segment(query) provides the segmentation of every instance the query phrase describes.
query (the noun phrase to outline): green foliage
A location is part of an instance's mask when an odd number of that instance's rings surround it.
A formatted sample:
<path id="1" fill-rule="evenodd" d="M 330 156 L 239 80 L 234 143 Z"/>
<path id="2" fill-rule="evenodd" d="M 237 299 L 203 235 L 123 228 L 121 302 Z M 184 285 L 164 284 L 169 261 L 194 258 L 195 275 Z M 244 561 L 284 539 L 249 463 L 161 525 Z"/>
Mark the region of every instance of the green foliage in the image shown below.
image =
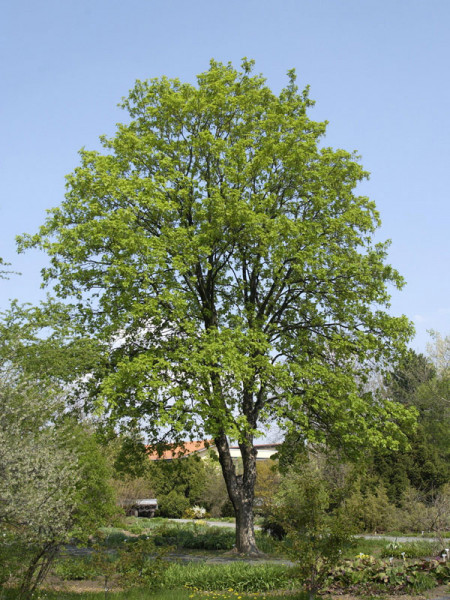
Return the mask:
<path id="1" fill-rule="evenodd" d="M 138 535 L 158 527 L 167 522 L 166 519 L 159 517 L 148 518 L 138 517 L 140 518 L 133 517 L 129 517 L 124 520 L 124 528 L 128 531 L 134 534 Z"/>
<path id="2" fill-rule="evenodd" d="M 88 580 L 93 579 L 101 574 L 93 563 L 91 556 L 81 557 L 64 556 L 64 557 L 57 559 L 52 569 L 52 573 L 63 580 Z"/>
<path id="3" fill-rule="evenodd" d="M 192 592 L 189 590 L 172 590 L 166 591 L 160 590 L 156 592 L 150 593 L 147 590 L 140 588 L 129 590 L 109 592 L 109 596 L 114 600 L 192 600 Z M 101 595 L 98 591 L 92 592 L 71 592 L 58 590 L 58 591 L 45 590 L 36 594 L 34 600 L 100 600 Z M 3 592 L 2 600 L 17 600 L 18 596 L 16 590 L 12 589 L 8 589 Z M 266 596 L 266 600 L 272 600 L 272 598 Z M 242 600 L 248 600 L 248 598 Z"/>
<path id="4" fill-rule="evenodd" d="M 187 524 L 168 524 L 160 527 L 154 530 L 154 541 L 157 546 L 175 546 L 179 548 L 201 549 L 208 550 L 232 550 L 235 540 L 235 535 L 232 528 L 211 527 L 194 523 Z"/>
<path id="5" fill-rule="evenodd" d="M 24 339 L 18 336 L 22 330 L 13 328 L 8 331 L 3 322 L 0 328 L 0 342 L 5 335 L 4 345 L 0 345 L 0 551 L 2 565 L 0 569 L 0 583 L 6 584 L 10 577 L 19 582 L 22 597 L 28 598 L 45 576 L 60 547 L 74 535 L 87 538 L 94 524 L 98 526 L 116 511 L 108 480 L 110 475 L 92 434 L 86 426 L 78 426 L 66 412 L 66 393 L 44 370 L 40 379 L 30 371 L 28 360 L 23 356 Z"/>
<path id="6" fill-rule="evenodd" d="M 287 533 L 287 542 L 286 549 L 289 556 L 296 561 L 298 574 L 311 598 L 325 585 L 331 568 L 340 561 L 342 552 L 355 544 L 349 532 L 348 522 L 331 511 L 331 500 L 326 483 L 318 467 L 309 461 L 302 460 L 297 462 L 281 482 L 279 490 L 275 497 L 272 514 Z"/>
<path id="7" fill-rule="evenodd" d="M 268 564 L 258 565 L 253 565 L 243 562 L 235 562 L 230 564 L 214 565 L 191 563 L 187 565 L 177 564 L 171 564 L 166 573 L 164 586 L 168 588 L 186 586 L 192 589 L 213 591 L 230 590 L 241 592 L 263 592 L 276 589 L 289 589 L 295 587 L 296 582 L 294 569 L 281 565 L 272 565 Z"/>
<path id="8" fill-rule="evenodd" d="M 155 494 L 158 500 L 158 516 L 180 518 L 188 508 L 198 503 L 202 496 L 205 486 L 205 462 L 196 456 L 188 456 L 190 457 L 176 459 L 168 461 L 151 461 L 148 467 L 148 476 Z"/>
<path id="9" fill-rule="evenodd" d="M 348 520 L 352 523 L 357 531 L 378 532 L 397 528 L 399 524 L 397 518 L 397 511 L 395 505 L 390 504 L 385 488 L 382 484 L 378 484 L 373 490 L 368 488 L 363 493 L 361 490 L 361 484 L 359 480 L 353 490 L 352 494 L 345 498 L 339 511 L 341 515 L 345 515 Z"/>
<path id="10" fill-rule="evenodd" d="M 221 507 L 220 514 L 221 517 L 230 518 L 235 518 L 236 515 L 234 507 L 230 499 L 227 499 L 222 505 Z"/>
<path id="11" fill-rule="evenodd" d="M 434 378 L 436 374 L 435 368 L 429 358 L 410 349 L 404 356 L 397 366 L 391 373 L 387 374 L 385 383 L 388 387 L 390 393 L 395 400 L 404 404 L 411 404 L 417 391 L 420 386 Z"/>
<path id="12" fill-rule="evenodd" d="M 346 494 L 337 511 L 350 522 L 356 531 L 371 533 L 401 532 L 405 533 L 414 532 L 433 532 L 440 535 L 450 528 L 449 512 L 450 502 L 449 486 L 444 486 L 430 498 L 428 498 L 407 484 L 400 498 L 394 503 L 390 501 L 383 480 L 374 479 L 367 476 L 351 481 Z"/>
<path id="13" fill-rule="evenodd" d="M 45 381 L 50 385 L 56 384 L 65 387 L 66 399 L 70 396 L 68 383 L 72 383 L 71 390 L 74 396 L 70 399 L 75 402 L 81 377 L 98 367 L 100 352 L 99 342 L 87 335 L 86 330 L 78 331 L 69 306 L 49 297 L 38 306 L 22 305 L 14 300 L 7 311 L 1 313 L 0 328 L 0 338 L 2 342 L 0 349 L 0 361 L 12 360 L 24 375 L 35 381 Z"/>
<path id="14" fill-rule="evenodd" d="M 131 539 L 130 536 L 126 535 L 123 531 L 114 531 L 107 534 L 103 537 L 102 535 L 101 541 L 102 545 L 105 545 L 106 547 L 113 548 L 120 546 L 125 542 Z"/>
<path id="15" fill-rule="evenodd" d="M 419 541 L 421 542 L 413 542 L 401 543 L 393 542 L 386 544 L 386 545 L 381 554 L 382 559 L 391 557 L 401 559 L 408 558 L 406 559 L 411 559 L 436 556 L 438 553 L 440 548 L 440 544 L 433 542 Z"/>
<path id="16" fill-rule="evenodd" d="M 111 432 L 107 429 L 104 433 L 107 440 L 107 446 L 112 453 L 113 457 L 113 465 L 116 477 L 126 480 L 133 480 L 147 478 L 149 467 L 148 450 L 141 435 L 138 432 L 132 431 L 118 437 L 115 432 Z"/>
<path id="17" fill-rule="evenodd" d="M 3 267 L 10 266 L 10 263 L 5 262 L 0 256 L 0 279 L 6 279 L 10 278 L 7 276 L 12 272 L 8 270 L 3 269 L 5 268 Z"/>
<path id="18" fill-rule="evenodd" d="M 167 566 L 162 560 L 164 554 L 161 550 L 156 548 L 153 539 L 147 537 L 143 537 L 126 546 L 121 552 L 118 560 L 119 566 L 119 583 L 123 588 L 144 587 L 147 589 L 156 589 L 161 586 Z"/>
<path id="19" fill-rule="evenodd" d="M 329 590 L 343 590 L 347 592 L 361 592 L 368 593 L 377 591 L 382 592 L 405 592 L 409 591 L 422 592 L 438 584 L 450 582 L 450 569 L 448 564 L 436 561 L 426 561 L 407 563 L 402 560 L 400 564 L 396 564 L 377 560 L 371 556 L 362 555 L 351 561 L 346 561 L 334 570 L 330 577 Z"/>
<path id="20" fill-rule="evenodd" d="M 101 535 L 93 548 L 89 559 L 81 559 L 82 566 L 88 565 L 87 570 L 80 569 L 80 574 L 88 577 L 101 576 L 103 580 L 103 586 L 106 594 L 114 584 L 126 589 L 144 586 L 148 589 L 155 589 L 159 587 L 163 579 L 163 574 L 167 567 L 161 560 L 166 552 L 156 548 L 152 538 L 143 535 L 139 538 L 124 538 L 122 545 L 116 542 L 114 552 L 110 549 L 111 541 Z M 69 561 L 68 566 L 63 567 L 63 573 L 68 571 L 71 575 L 74 571 L 73 566 Z"/>
<path id="21" fill-rule="evenodd" d="M 274 460 L 267 460 L 263 461 L 257 462 L 257 476 L 255 488 L 255 501 L 257 505 L 254 511 L 258 514 L 264 513 L 263 508 L 265 504 L 269 503 L 271 499 L 276 492 L 280 484 L 280 475 L 278 469 L 278 462 Z"/>
<path id="22" fill-rule="evenodd" d="M 152 519 L 140 519 L 134 519 L 135 524 L 126 525 L 126 531 L 130 532 L 133 536 L 128 535 L 124 530 L 116 528 L 102 528 L 101 543 L 110 548 L 119 548 L 125 544 L 132 544 L 137 541 L 136 534 L 141 539 L 152 538 L 158 547 L 175 547 L 181 549 L 191 549 L 212 551 L 217 550 L 231 550 L 234 546 L 235 538 L 233 528 L 217 527 L 207 525 L 200 522 L 192 523 L 175 523 L 158 518 Z M 257 532 L 256 536 L 259 546 L 263 552 L 273 553 L 278 550 L 276 543 L 263 533 Z M 141 521 L 148 521 L 142 524 Z"/>
<path id="23" fill-rule="evenodd" d="M 90 579 L 103 575 L 105 586 L 111 588 L 113 582 L 125 587 L 144 585 L 151 588 L 161 586 L 165 589 L 173 589 L 187 586 L 201 590 L 224 590 L 232 588 L 236 591 L 258 592 L 273 589 L 282 589 L 294 587 L 295 583 L 294 569 L 281 565 L 272 565 L 268 564 L 254 565 L 243 562 L 210 565 L 203 563 L 180 564 L 163 562 L 161 550 L 154 547 L 152 539 L 143 539 L 130 544 L 128 542 L 113 554 L 104 545 L 95 547 L 92 556 L 60 559 L 53 572 L 64 579 Z"/>
<path id="24" fill-rule="evenodd" d="M 441 487 L 448 481 L 449 471 L 448 466 L 439 453 L 437 449 L 431 442 L 429 437 L 426 433 L 424 426 L 420 424 L 416 432 L 410 436 L 410 450 L 396 453 L 383 451 L 374 451 L 373 462 L 373 470 L 382 480 L 391 502 L 399 504 L 403 494 L 410 485 L 428 495 Z"/>
<path id="25" fill-rule="evenodd" d="M 118 514 L 115 493 L 110 483 L 112 471 L 104 455 L 103 450 L 96 440 L 94 431 L 89 431 L 89 426 L 74 425 L 68 446 L 74 448 L 78 461 L 78 473 L 80 480 L 76 487 L 74 511 L 74 526 L 69 535 L 80 541 L 87 540 L 91 532 L 103 524 L 111 522 Z"/>
<path id="26" fill-rule="evenodd" d="M 61 543 L 67 540 L 74 523 L 74 509 L 76 505 L 77 487 L 80 483 L 77 467 L 77 454 L 66 445 L 71 432 L 61 415 L 63 407 L 57 389 L 31 381 L 7 360 L 0 365 L 0 553 L 2 565 L 0 569 L 0 583 L 5 584 L 10 576 L 20 580 L 21 593 L 26 599 L 44 577 Z"/>
<path id="27" fill-rule="evenodd" d="M 190 505 L 189 500 L 182 494 L 172 489 L 168 494 L 158 494 L 158 513 L 160 516 L 174 518 L 181 518 Z"/>
<path id="28" fill-rule="evenodd" d="M 234 439 L 243 439 L 257 428 L 252 413 L 262 425 L 276 419 L 286 426 L 293 423 L 310 439 L 334 441 L 353 447 L 369 444 L 397 445 L 404 437 L 397 424 L 411 425 L 414 415 L 392 403 L 360 394 L 353 375 L 357 366 L 363 372 L 369 358 L 392 360 L 412 331 L 405 318 L 394 318 L 382 310 L 389 300 L 387 285 L 403 286 L 399 274 L 385 263 L 387 244 L 373 244 L 371 238 L 380 221 L 374 203 L 353 193 L 357 184 L 367 176 L 354 154 L 319 146 L 327 124 L 310 121 L 306 112 L 312 104 L 307 89 L 299 93 L 292 70 L 286 88 L 276 97 L 260 75 L 252 75 L 253 62 L 244 59 L 241 71 L 211 60 L 210 69 L 198 76 L 198 87 L 165 78 L 137 83 L 122 105 L 132 118 L 110 139 L 102 138 L 104 153 L 82 150 L 80 166 L 68 178 L 68 193 L 60 208 L 53 209 L 37 236 L 23 236 L 20 247 L 39 246 L 49 253 L 52 265 L 45 272 L 45 281 L 57 278 L 56 293 L 84 305 L 78 320 L 109 344 L 104 364 L 90 383 L 99 388 L 113 418 L 147 419 L 147 431 L 154 436 L 162 425 L 171 428 L 174 437 L 228 434 Z"/>
<path id="29" fill-rule="evenodd" d="M 229 499 L 224 478 L 216 455 L 203 461 L 204 465 L 204 486 L 199 499 L 199 504 L 205 507 L 210 515 L 215 519 L 225 516 L 224 511 L 228 508 L 228 504 L 231 505 L 232 512 L 229 516 L 234 518 L 234 509 Z"/>
<path id="30" fill-rule="evenodd" d="M 450 372 L 446 365 L 446 346 L 449 342 L 435 334 L 435 346 L 429 348 L 432 357 L 428 358 L 411 350 L 389 376 L 386 380 L 387 391 L 395 400 L 407 406 L 414 406 L 418 411 L 419 426 L 416 432 L 409 434 L 410 449 L 394 453 L 386 449 L 376 449 L 373 454 L 373 472 L 382 479 L 391 502 L 399 505 L 402 497 L 409 485 L 426 495 L 425 501 L 430 501 L 437 490 L 450 481 L 450 413 L 449 409 L 450 391 Z"/>

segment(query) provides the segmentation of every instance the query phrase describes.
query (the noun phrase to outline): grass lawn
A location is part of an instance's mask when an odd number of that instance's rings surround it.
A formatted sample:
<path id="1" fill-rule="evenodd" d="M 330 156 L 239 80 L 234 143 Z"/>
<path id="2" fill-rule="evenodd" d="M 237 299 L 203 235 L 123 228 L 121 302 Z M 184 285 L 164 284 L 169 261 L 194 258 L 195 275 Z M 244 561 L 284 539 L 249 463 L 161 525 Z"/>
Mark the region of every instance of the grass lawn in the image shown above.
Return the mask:
<path id="1" fill-rule="evenodd" d="M 105 596 L 105 592 L 72 592 L 41 590 L 36 596 L 36 600 L 279 600 L 283 597 L 287 600 L 308 600 L 308 596 L 303 592 L 286 592 L 246 594 L 232 591 L 218 592 L 204 592 L 180 589 L 152 592 L 142 589 L 137 589 L 124 592 L 108 592 Z M 393 595 L 387 594 L 356 596 L 347 594 L 334 596 L 326 595 L 321 598 L 325 600 L 424 600 L 430 598 L 440 598 L 449 597 L 450 591 L 449 586 L 441 586 L 424 594 L 412 595 Z M 0 600 L 15 600 L 17 594 L 12 590 L 0 591 Z"/>
<path id="2" fill-rule="evenodd" d="M 125 592 L 108 592 L 106 595 L 106 600 L 280 600 L 280 594 L 272 594 L 260 593 L 248 595 L 237 592 L 197 592 L 190 590 L 171 590 L 152 592 L 137 589 Z M 104 600 L 105 596 L 104 592 L 64 592 L 60 591 L 54 592 L 41 590 L 36 597 L 36 600 Z M 289 600 L 307 600 L 307 596 L 303 593 L 289 593 Z M 13 600 L 16 598 L 14 591 L 8 590 L 0 598 L 6 600 Z"/>

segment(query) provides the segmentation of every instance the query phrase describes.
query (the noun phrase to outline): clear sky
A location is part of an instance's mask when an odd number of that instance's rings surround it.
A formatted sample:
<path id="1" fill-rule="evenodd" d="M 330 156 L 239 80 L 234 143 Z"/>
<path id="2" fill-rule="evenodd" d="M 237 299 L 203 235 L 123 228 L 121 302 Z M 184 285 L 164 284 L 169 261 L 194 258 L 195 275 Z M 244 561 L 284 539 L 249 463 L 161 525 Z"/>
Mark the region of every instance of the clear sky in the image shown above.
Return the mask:
<path id="1" fill-rule="evenodd" d="M 243 56 L 256 59 L 256 70 L 263 73 L 274 92 L 286 84 L 286 70 L 296 68 L 300 87 L 309 83 L 317 106 L 309 113 L 312 119 L 330 121 L 325 144 L 358 151 L 371 178 L 360 190 L 376 201 L 383 223 L 378 239 L 392 238 L 389 260 L 408 281 L 402 292 L 393 292 L 392 313 L 405 314 L 416 323 L 417 334 L 412 346 L 424 352 L 430 328 L 447 335 L 450 331 L 449 225 L 450 123 L 450 0 L 441 0 L 159 0 L 5 0 L 0 15 L 0 228 L 0 255 L 22 274 L 0 282 L 0 310 L 7 308 L 10 297 L 34 303 L 44 296 L 40 286 L 40 271 L 47 258 L 37 251 L 18 256 L 15 250 L 15 235 L 25 232 L 34 233 L 45 218 L 45 209 L 58 205 L 64 195 L 64 177 L 78 165 L 77 150 L 99 148 L 98 135 L 114 133 L 115 124 L 127 117 L 116 105 L 137 80 L 165 75 L 194 83 L 196 74 L 207 69 L 210 58 L 239 65 Z"/>

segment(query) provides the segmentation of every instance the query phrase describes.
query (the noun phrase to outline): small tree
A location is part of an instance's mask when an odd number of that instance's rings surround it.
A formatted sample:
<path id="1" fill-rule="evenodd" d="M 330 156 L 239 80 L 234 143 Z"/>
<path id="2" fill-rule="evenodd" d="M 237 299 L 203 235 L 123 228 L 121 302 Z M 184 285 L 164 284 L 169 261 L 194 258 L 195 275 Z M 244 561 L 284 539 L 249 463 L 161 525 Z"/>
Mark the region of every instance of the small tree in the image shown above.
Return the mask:
<path id="1" fill-rule="evenodd" d="M 298 564 L 297 569 L 312 600 L 325 583 L 332 568 L 341 560 L 341 552 L 353 544 L 348 522 L 331 511 L 331 500 L 328 486 L 319 469 L 310 462 L 302 461 L 293 466 L 282 480 L 272 508 L 274 517 L 287 533 L 288 553 Z"/>
<path id="2" fill-rule="evenodd" d="M 19 584 L 21 598 L 29 598 L 45 576 L 61 545 L 73 536 L 86 537 L 91 530 L 115 513 L 115 502 L 108 483 L 109 470 L 98 449 L 94 438 L 85 425 L 81 427 L 65 414 L 64 395 L 58 385 L 51 385 L 44 372 L 41 379 L 31 377 L 24 372 L 22 357 L 18 357 L 17 348 L 22 348 L 22 340 L 14 339 L 14 332 L 0 326 L 0 333 L 9 336 L 5 341 L 1 334 L 0 372 L 0 584 L 13 577 Z"/>
<path id="3" fill-rule="evenodd" d="M 76 452 L 65 447 L 64 440 L 67 432 L 56 428 L 52 419 L 60 408 L 59 399 L 54 390 L 41 387 L 2 370 L 0 379 L 0 530 L 3 559 L 4 579 L 11 575 L 20 575 L 21 587 L 21 597 L 28 597 L 44 577 L 61 543 L 67 539 L 67 533 L 72 528 L 76 494 L 76 486 L 81 480 L 77 472 L 78 462 Z"/>

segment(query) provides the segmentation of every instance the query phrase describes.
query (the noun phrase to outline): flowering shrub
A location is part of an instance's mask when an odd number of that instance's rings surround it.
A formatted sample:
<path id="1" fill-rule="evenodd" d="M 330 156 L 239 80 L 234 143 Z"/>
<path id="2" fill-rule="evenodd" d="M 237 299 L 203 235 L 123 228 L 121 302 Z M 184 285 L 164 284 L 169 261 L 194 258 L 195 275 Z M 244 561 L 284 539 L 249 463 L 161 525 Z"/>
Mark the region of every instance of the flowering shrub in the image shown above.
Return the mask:
<path id="1" fill-rule="evenodd" d="M 183 518 L 190 519 L 204 519 L 208 517 L 209 516 L 205 508 L 197 505 L 194 506 L 189 508 L 185 510 L 183 514 Z"/>

